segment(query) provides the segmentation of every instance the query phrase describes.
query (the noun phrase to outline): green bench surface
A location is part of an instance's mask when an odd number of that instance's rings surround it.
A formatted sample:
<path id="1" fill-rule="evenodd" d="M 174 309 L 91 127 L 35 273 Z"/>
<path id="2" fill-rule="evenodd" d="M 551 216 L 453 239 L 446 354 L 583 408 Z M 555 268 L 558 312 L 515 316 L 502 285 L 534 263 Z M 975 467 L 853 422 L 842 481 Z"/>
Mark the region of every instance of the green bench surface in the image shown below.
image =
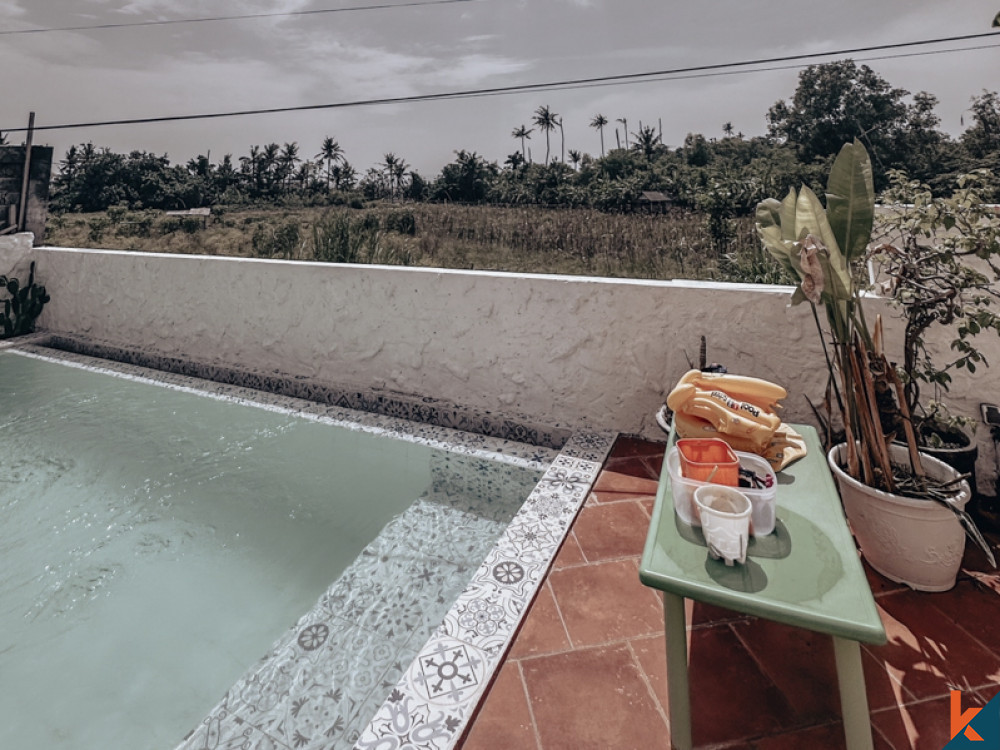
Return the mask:
<path id="1" fill-rule="evenodd" d="M 872 594 L 842 509 L 840 499 L 815 429 L 806 425 L 792 425 L 806 440 L 808 455 L 778 473 L 777 521 L 774 533 L 749 542 L 747 563 L 730 566 L 710 558 L 701 530 L 683 523 L 674 512 L 668 469 L 664 460 L 653 516 L 641 560 L 640 579 L 645 585 L 690 599 L 851 640 L 877 644 L 885 643 L 886 637 Z"/>

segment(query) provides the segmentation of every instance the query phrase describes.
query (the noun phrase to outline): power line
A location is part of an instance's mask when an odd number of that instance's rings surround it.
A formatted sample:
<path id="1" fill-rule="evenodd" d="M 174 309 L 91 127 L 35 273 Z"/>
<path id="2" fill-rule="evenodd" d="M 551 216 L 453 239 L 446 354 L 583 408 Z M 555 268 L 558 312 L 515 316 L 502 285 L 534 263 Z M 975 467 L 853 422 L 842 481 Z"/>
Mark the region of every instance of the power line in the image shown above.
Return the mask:
<path id="1" fill-rule="evenodd" d="M 272 12 L 206 17 L 113 23 L 45 28 L 34 28 L 11 30 L 0 30 L 0 36 L 57 32 L 120 29 L 129 28 L 228 21 L 285 17 L 308 16 L 314 15 L 402 8 L 472 2 L 477 0 L 415 0 L 411 2 L 344 7 L 340 8 L 282 12 Z"/>
<path id="2" fill-rule="evenodd" d="M 55 125 L 36 125 L 34 131 L 74 129 L 97 127 L 161 123 L 328 109 L 339 109 L 365 106 L 399 104 L 502 95 L 524 92 L 580 88 L 674 79 L 702 77 L 785 68 L 760 68 L 756 70 L 735 71 L 726 69 L 743 68 L 836 56 L 987 38 L 1000 38 L 1000 31 L 976 34 L 802 54 L 635 73 L 506 86 L 427 94 L 319 104 L 210 113 L 97 121 Z M 999 45 L 985 45 L 977 47 L 904 53 L 897 55 L 886 55 L 873 59 L 887 59 L 895 57 L 913 57 L 994 47 Z M 24 132 L 28 128 L 6 128 L 7 133 Z"/>

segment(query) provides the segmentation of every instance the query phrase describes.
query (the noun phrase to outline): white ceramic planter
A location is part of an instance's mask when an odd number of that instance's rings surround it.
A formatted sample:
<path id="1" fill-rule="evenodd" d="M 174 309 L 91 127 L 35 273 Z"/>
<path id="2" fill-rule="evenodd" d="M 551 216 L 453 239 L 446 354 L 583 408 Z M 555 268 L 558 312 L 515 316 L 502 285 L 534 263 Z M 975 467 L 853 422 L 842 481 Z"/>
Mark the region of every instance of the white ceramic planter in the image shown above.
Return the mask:
<path id="1" fill-rule="evenodd" d="M 828 453 L 828 463 L 837 481 L 846 514 L 864 557 L 875 570 L 892 580 L 922 591 L 946 591 L 955 585 L 965 546 L 965 533 L 954 513 L 935 502 L 910 498 L 878 491 L 859 482 L 846 474 L 841 467 L 846 457 L 846 445 L 840 444 Z M 922 466 L 927 474 L 936 478 L 954 478 L 958 473 L 945 463 L 921 453 Z M 890 447 L 892 461 L 908 464 L 908 453 L 906 447 L 894 445 Z M 963 509 L 972 495 L 967 482 L 963 482 L 954 503 Z"/>

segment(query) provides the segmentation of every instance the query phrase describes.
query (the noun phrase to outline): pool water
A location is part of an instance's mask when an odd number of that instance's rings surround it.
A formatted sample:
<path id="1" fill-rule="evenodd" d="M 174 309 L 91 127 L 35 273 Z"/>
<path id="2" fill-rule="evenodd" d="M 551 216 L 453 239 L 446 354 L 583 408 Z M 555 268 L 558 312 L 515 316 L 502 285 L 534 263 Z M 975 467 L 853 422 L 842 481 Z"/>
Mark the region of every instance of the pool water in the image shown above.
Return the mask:
<path id="1" fill-rule="evenodd" d="M 256 408 L 7 352 L 0 354 L 0 720 L 0 748 L 172 748 L 197 727 L 211 734 L 206 717 L 223 696 L 272 717 L 280 700 L 294 702 L 295 684 L 318 678 L 330 681 L 343 715 L 309 718 L 328 747 L 348 746 L 382 701 L 541 475 L 535 471 L 506 465 L 497 481 L 497 463 L 309 420 L 291 413 Z M 325 659 L 289 670 L 283 656 L 290 631 L 299 652 Z M 486 477 L 488 497 L 474 491 Z"/>

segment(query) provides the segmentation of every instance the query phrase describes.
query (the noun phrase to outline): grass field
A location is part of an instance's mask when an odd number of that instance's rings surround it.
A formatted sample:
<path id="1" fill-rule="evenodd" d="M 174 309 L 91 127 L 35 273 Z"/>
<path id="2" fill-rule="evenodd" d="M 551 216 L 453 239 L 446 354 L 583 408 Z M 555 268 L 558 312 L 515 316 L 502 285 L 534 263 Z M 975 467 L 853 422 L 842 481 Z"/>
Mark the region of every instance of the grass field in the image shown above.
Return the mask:
<path id="1" fill-rule="evenodd" d="M 376 204 L 365 208 L 239 209 L 214 208 L 211 218 L 166 216 L 163 212 L 114 209 L 98 214 L 63 214 L 48 218 L 46 245 L 337 262 L 402 264 L 433 267 L 639 278 L 696 278 L 770 283 L 782 280 L 776 265 L 759 249 L 750 218 L 733 220 L 723 238 L 710 235 L 705 215 L 680 210 L 664 214 L 609 214 L 590 210 L 424 204 Z"/>

